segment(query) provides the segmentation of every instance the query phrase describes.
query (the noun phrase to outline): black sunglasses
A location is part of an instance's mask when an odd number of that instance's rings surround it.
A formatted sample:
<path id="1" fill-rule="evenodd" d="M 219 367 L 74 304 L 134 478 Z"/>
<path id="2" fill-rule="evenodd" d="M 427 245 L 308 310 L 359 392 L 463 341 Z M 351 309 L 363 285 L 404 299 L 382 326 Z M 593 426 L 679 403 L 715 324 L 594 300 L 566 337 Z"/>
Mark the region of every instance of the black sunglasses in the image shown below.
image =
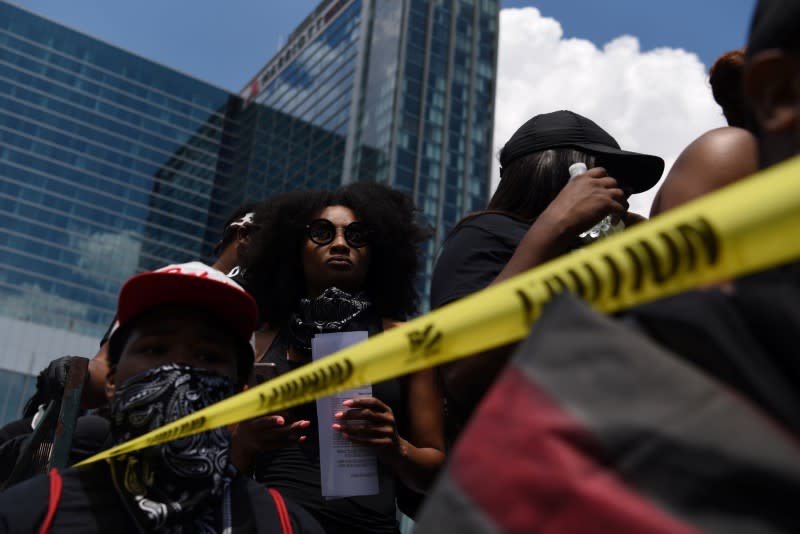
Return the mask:
<path id="1" fill-rule="evenodd" d="M 315 219 L 306 226 L 307 236 L 311 241 L 319 245 L 326 245 L 332 242 L 335 238 L 337 234 L 337 228 L 330 220 L 324 219 Z M 369 244 L 369 240 L 371 233 L 369 226 L 365 223 L 356 221 L 347 225 L 343 230 L 345 240 L 352 248 L 361 248 Z"/>

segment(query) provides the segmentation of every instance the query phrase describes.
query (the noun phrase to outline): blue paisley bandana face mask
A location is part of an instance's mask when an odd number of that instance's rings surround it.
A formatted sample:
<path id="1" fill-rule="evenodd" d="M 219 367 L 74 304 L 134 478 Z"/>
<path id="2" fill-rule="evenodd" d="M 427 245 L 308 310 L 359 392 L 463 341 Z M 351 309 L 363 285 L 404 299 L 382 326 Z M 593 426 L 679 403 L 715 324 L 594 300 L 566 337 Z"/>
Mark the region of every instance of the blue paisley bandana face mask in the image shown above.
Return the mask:
<path id="1" fill-rule="evenodd" d="M 226 427 L 212 430 L 111 459 L 110 466 L 114 483 L 126 506 L 142 531 L 178 533 L 187 532 L 215 532 L 220 530 L 219 518 L 224 515 L 220 511 L 224 504 L 228 504 L 230 484 L 236 472 L 229 460 L 230 435 Z M 212 371 L 169 363 L 135 375 L 118 387 L 110 404 L 111 432 L 115 445 L 129 440 L 233 395 L 234 389 L 231 380 Z"/>

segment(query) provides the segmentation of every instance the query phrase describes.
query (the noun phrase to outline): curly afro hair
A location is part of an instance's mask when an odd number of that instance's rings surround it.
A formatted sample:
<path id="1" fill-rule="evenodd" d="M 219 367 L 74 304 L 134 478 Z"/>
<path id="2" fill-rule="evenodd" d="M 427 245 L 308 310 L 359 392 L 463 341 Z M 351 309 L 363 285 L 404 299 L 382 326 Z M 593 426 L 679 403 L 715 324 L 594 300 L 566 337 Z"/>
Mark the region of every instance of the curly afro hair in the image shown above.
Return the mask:
<path id="1" fill-rule="evenodd" d="M 258 303 L 261 318 L 273 328 L 280 328 L 287 321 L 306 291 L 302 262 L 302 249 L 306 241 L 306 227 L 325 207 L 341 205 L 351 209 L 359 220 L 369 225 L 372 230 L 370 245 L 370 264 L 364 288 L 381 316 L 401 320 L 416 313 L 419 301 L 416 284 L 420 261 L 419 244 L 431 236 L 430 228 L 420 223 L 415 206 L 408 195 L 383 185 L 369 182 L 357 182 L 332 191 L 294 191 L 275 195 L 257 206 L 255 220 L 256 231 L 252 233 L 248 242 L 239 248 L 239 261 L 243 269 L 242 282 Z"/>

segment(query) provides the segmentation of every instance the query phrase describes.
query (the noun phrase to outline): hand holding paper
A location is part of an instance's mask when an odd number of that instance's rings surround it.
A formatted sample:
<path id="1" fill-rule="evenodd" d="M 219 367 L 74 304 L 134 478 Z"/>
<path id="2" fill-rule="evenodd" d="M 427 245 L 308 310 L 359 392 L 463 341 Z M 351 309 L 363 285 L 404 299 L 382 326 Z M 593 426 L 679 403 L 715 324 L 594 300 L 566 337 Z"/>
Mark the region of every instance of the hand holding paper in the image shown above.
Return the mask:
<path id="1" fill-rule="evenodd" d="M 372 397 L 359 397 L 342 402 L 348 409 L 335 414 L 337 422 L 333 425 L 333 429 L 338 431 L 350 441 L 370 447 L 378 457 L 387 462 L 391 463 L 402 455 L 401 441 L 398 435 L 395 418 L 392 409 L 379 399 Z"/>

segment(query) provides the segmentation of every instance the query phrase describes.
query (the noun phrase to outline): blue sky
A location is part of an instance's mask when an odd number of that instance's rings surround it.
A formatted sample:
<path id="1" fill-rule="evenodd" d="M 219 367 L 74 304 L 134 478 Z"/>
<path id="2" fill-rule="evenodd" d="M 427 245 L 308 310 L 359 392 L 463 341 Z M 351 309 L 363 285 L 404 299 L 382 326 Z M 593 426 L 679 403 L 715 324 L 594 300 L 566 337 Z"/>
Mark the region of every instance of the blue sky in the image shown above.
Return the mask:
<path id="1" fill-rule="evenodd" d="M 561 23 L 566 37 L 580 37 L 601 45 L 622 34 L 635 35 L 639 40 L 643 50 L 662 47 L 682 48 L 697 53 L 707 67 L 722 53 L 745 44 L 750 17 L 755 5 L 755 0 L 521 0 L 502 0 L 502 7 L 536 6 L 544 16 L 553 17 Z"/>
<path id="2" fill-rule="evenodd" d="M 225 88 L 239 91 L 249 79 L 276 51 L 279 44 L 317 4 L 317 0 L 139 0 L 135 1 L 107 0 L 10 0 L 15 4 L 121 47 Z M 566 38 L 577 37 L 589 40 L 599 46 L 624 33 L 636 36 L 645 50 L 663 46 L 682 48 L 697 53 L 706 66 L 722 52 L 743 45 L 754 0 L 502 0 L 502 7 L 536 6 L 544 16 L 556 18 L 561 24 Z"/>

